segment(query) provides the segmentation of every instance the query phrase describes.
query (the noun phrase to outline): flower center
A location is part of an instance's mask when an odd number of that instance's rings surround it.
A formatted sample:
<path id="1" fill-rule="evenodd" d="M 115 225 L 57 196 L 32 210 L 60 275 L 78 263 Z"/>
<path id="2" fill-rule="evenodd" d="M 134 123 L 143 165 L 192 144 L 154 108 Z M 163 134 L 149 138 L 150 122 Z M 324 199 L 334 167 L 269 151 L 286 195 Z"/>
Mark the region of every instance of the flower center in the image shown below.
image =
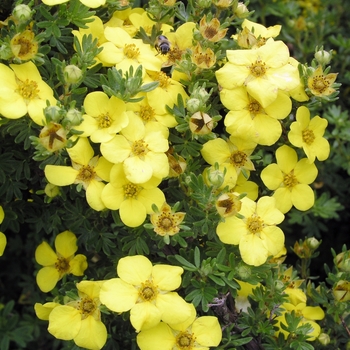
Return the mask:
<path id="1" fill-rule="evenodd" d="M 158 72 L 156 81 L 157 80 L 159 81 L 159 85 L 162 89 L 166 89 L 170 84 L 170 80 L 168 76 L 163 72 Z"/>
<path id="2" fill-rule="evenodd" d="M 330 84 L 329 83 L 325 78 L 323 75 L 318 75 L 313 78 L 312 85 L 313 89 L 317 91 L 321 94 L 328 88 Z"/>
<path id="3" fill-rule="evenodd" d="M 140 52 L 138 48 L 137 48 L 135 44 L 127 44 L 129 45 L 125 45 L 124 50 L 124 54 L 127 58 L 131 59 L 135 59 L 139 56 Z"/>
<path id="4" fill-rule="evenodd" d="M 55 263 L 55 267 L 58 271 L 60 275 L 61 276 L 68 272 L 69 268 L 70 267 L 69 262 L 66 258 L 60 257 L 59 257 Z"/>
<path id="5" fill-rule="evenodd" d="M 99 128 L 107 128 L 111 126 L 112 122 L 112 121 L 108 113 L 107 114 L 103 114 L 97 117 L 98 124 Z"/>
<path id="6" fill-rule="evenodd" d="M 204 35 L 203 36 L 208 39 L 210 40 L 211 39 L 216 36 L 218 32 L 216 28 L 209 25 L 205 28 L 204 33 Z"/>
<path id="7" fill-rule="evenodd" d="M 255 100 L 253 101 L 248 105 L 248 109 L 250 113 L 254 115 L 254 116 L 261 112 L 262 109 L 260 104 L 256 101 Z"/>
<path id="8" fill-rule="evenodd" d="M 156 287 L 151 281 L 146 281 L 146 282 L 141 284 L 141 287 L 139 291 L 139 296 L 142 300 L 143 301 L 152 301 L 157 297 L 158 291 Z"/>
<path id="9" fill-rule="evenodd" d="M 291 189 L 299 183 L 297 179 L 294 174 L 294 171 L 292 171 L 288 174 L 285 174 L 283 181 L 284 185 L 288 188 Z"/>
<path id="10" fill-rule="evenodd" d="M 246 153 L 240 151 L 236 151 L 231 154 L 230 159 L 231 163 L 236 167 L 243 167 L 245 164 L 247 160 L 247 156 Z"/>
<path id="11" fill-rule="evenodd" d="M 195 339 L 193 335 L 186 331 L 187 332 L 180 332 L 176 337 L 176 344 L 179 349 L 184 350 L 189 350 L 193 349 Z"/>
<path id="12" fill-rule="evenodd" d="M 97 307 L 96 304 L 93 299 L 89 298 L 90 297 L 86 297 L 82 299 L 80 303 L 80 311 L 82 315 L 82 319 L 86 319 L 89 315 L 92 315 L 95 311 Z"/>
<path id="13" fill-rule="evenodd" d="M 315 138 L 314 132 L 311 130 L 307 129 L 302 131 L 302 138 L 305 143 L 309 145 L 310 145 L 314 142 Z"/>
<path id="14" fill-rule="evenodd" d="M 48 149 L 52 151 L 56 150 L 60 148 L 63 148 L 66 142 L 65 131 L 61 125 L 59 124 L 54 123 L 50 123 L 47 127 L 44 127 L 40 133 L 39 137 L 42 141 L 42 144 Z M 62 136 L 58 133 L 59 131 L 62 135 Z M 47 142 L 46 140 L 48 140 L 48 144 Z M 45 137 L 45 142 L 44 140 Z"/>
<path id="15" fill-rule="evenodd" d="M 25 81 L 18 80 L 17 82 L 18 86 L 17 92 L 25 99 L 30 100 L 35 99 L 38 95 L 39 91 L 37 82 L 34 81 L 26 79 Z"/>
<path id="16" fill-rule="evenodd" d="M 147 148 L 147 144 L 142 140 L 137 140 L 139 141 L 134 141 L 131 148 L 132 153 L 136 156 L 143 156 L 147 153 L 148 149 Z"/>
<path id="17" fill-rule="evenodd" d="M 132 183 L 129 183 L 123 186 L 124 193 L 124 196 L 127 198 L 136 198 L 138 194 L 141 191 L 141 187 L 136 185 Z"/>
<path id="18" fill-rule="evenodd" d="M 176 60 L 180 60 L 182 56 L 183 51 L 176 47 L 173 48 L 173 49 L 169 51 L 168 55 L 169 61 L 174 62 L 176 62 Z"/>
<path id="19" fill-rule="evenodd" d="M 85 165 L 87 166 L 82 166 L 79 171 L 79 173 L 77 176 L 77 180 L 79 180 L 83 182 L 89 182 L 93 179 L 95 178 L 96 174 L 93 167 L 89 166 L 91 165 Z"/>
<path id="20" fill-rule="evenodd" d="M 252 75 L 257 78 L 265 75 L 267 70 L 266 64 L 260 60 L 258 60 L 250 66 L 250 70 Z"/>
<path id="21" fill-rule="evenodd" d="M 149 121 L 153 119 L 155 114 L 155 112 L 153 108 L 149 106 L 145 105 L 140 107 L 140 117 L 145 121 Z"/>
<path id="22" fill-rule="evenodd" d="M 261 221 L 261 218 L 255 214 L 254 215 L 248 218 L 246 224 L 247 228 L 251 234 L 257 234 L 261 232 L 264 226 L 264 223 L 262 219 Z"/>

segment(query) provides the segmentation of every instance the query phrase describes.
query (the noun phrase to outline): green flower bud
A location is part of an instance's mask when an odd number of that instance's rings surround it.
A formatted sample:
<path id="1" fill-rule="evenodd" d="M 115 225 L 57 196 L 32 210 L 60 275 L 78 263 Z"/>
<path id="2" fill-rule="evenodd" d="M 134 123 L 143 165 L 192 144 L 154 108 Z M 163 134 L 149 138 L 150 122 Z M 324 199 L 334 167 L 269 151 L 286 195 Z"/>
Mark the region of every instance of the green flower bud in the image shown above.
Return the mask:
<path id="1" fill-rule="evenodd" d="M 64 68 L 64 76 L 67 83 L 73 84 L 79 82 L 79 81 L 82 77 L 82 72 L 80 68 L 74 65 L 69 65 Z"/>
<path id="2" fill-rule="evenodd" d="M 324 50 L 320 50 L 316 52 L 314 56 L 318 63 L 323 66 L 327 65 L 331 60 L 332 56 L 332 53 Z"/>
<path id="3" fill-rule="evenodd" d="M 198 111 L 200 107 L 201 103 L 202 102 L 198 99 L 196 98 L 192 98 L 188 100 L 186 104 L 186 107 L 189 112 L 194 113 Z"/>
<path id="4" fill-rule="evenodd" d="M 60 122 L 63 116 L 63 111 L 60 107 L 56 106 L 49 106 L 44 109 L 44 114 L 46 118 L 47 123 L 53 122 L 55 123 Z"/>
<path id="5" fill-rule="evenodd" d="M 60 191 L 59 187 L 50 183 L 46 185 L 44 190 L 46 195 L 51 198 L 53 198 L 59 195 Z"/>
<path id="6" fill-rule="evenodd" d="M 199 7 L 197 8 L 206 9 L 204 8 L 209 8 L 211 6 L 212 2 L 211 0 L 199 0 L 196 5 Z"/>
<path id="7" fill-rule="evenodd" d="M 316 239 L 317 238 L 311 237 L 306 240 L 306 242 L 307 246 L 313 251 L 314 251 L 320 246 L 321 242 Z"/>
<path id="8" fill-rule="evenodd" d="M 240 2 L 239 2 L 235 11 L 234 10 L 235 15 L 239 18 L 245 18 L 249 15 L 249 11 L 247 7 L 244 3 Z"/>
<path id="9" fill-rule="evenodd" d="M 29 6 L 24 4 L 20 4 L 15 7 L 12 13 L 13 16 L 16 21 L 20 22 L 24 22 L 30 20 L 32 17 L 32 12 Z"/>
<path id="10" fill-rule="evenodd" d="M 66 115 L 65 119 L 69 122 L 71 126 L 76 126 L 80 124 L 83 121 L 82 114 L 80 111 L 74 108 L 70 108 L 72 109 L 69 109 Z"/>
<path id="11" fill-rule="evenodd" d="M 252 274 L 251 269 L 249 266 L 245 265 L 240 265 L 237 269 L 237 273 L 239 277 L 243 280 L 248 279 L 251 275 Z"/>
<path id="12" fill-rule="evenodd" d="M 224 173 L 217 169 L 211 168 L 207 170 L 207 177 L 210 184 L 218 188 L 223 184 L 225 177 Z"/>
<path id="13" fill-rule="evenodd" d="M 325 333 L 321 333 L 318 338 L 318 340 L 322 345 L 326 346 L 330 343 L 330 339 L 329 335 Z"/>

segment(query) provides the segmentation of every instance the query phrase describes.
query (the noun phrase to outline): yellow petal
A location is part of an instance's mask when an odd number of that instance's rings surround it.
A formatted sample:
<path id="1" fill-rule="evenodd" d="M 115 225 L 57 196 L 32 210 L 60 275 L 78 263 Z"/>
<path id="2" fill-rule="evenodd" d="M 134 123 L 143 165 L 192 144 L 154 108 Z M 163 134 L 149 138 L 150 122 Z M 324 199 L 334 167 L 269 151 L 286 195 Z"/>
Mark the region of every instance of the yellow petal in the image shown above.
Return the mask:
<path id="1" fill-rule="evenodd" d="M 95 320 L 95 318 L 91 316 L 86 317 L 88 318 L 82 320 L 80 329 L 78 333 L 74 338 L 75 343 L 78 347 L 94 350 L 98 350 L 102 348 L 105 344 L 107 339 L 107 331 L 105 325 L 100 321 Z"/>
<path id="2" fill-rule="evenodd" d="M 133 227 L 137 227 L 139 226 L 145 221 L 146 217 L 146 209 L 144 205 L 139 201 L 134 199 L 125 199 L 120 205 L 120 217 L 122 221 L 126 226 Z"/>
<path id="3" fill-rule="evenodd" d="M 46 165 L 45 170 L 45 175 L 48 181 L 53 184 L 57 186 L 65 186 L 70 185 L 74 183 L 79 172 L 71 167 L 62 166 L 50 165 Z"/>
<path id="4" fill-rule="evenodd" d="M 162 322 L 161 322 L 156 326 L 147 330 L 142 330 L 137 336 L 137 344 L 141 350 L 172 350 L 176 344 L 176 339 L 173 334 L 173 333 L 168 325 Z"/>
<path id="5" fill-rule="evenodd" d="M 55 239 L 55 244 L 56 252 L 60 253 L 64 258 L 68 258 L 72 256 L 76 252 L 78 248 L 76 243 L 77 239 L 75 235 L 75 234 L 70 231 L 67 230 L 57 235 Z"/>
<path id="6" fill-rule="evenodd" d="M 157 265 L 153 266 L 152 273 L 153 281 L 161 290 L 166 291 L 171 291 L 176 289 L 180 287 L 181 283 L 181 276 L 184 271 L 181 267 L 162 264 L 163 265 Z"/>
<path id="7" fill-rule="evenodd" d="M 153 169 L 151 164 L 150 163 L 140 159 L 139 157 L 135 156 L 127 158 L 124 162 L 124 168 L 125 174 L 128 180 L 131 182 L 138 184 L 147 182 L 152 177 L 153 173 Z"/>
<path id="8" fill-rule="evenodd" d="M 122 258 L 118 261 L 117 270 L 118 276 L 124 281 L 132 285 L 139 285 L 144 282 L 148 280 L 151 276 L 153 268 L 152 264 L 150 260 L 144 256 L 140 255 L 136 255 L 134 256 L 129 256 Z"/>
<path id="9" fill-rule="evenodd" d="M 276 206 L 282 213 L 286 213 L 287 212 L 292 208 L 293 204 L 292 199 L 292 195 L 291 191 L 287 188 L 283 187 L 284 188 L 278 188 L 273 195 L 273 196 L 276 200 Z"/>
<path id="10" fill-rule="evenodd" d="M 42 291 L 46 293 L 54 289 L 59 279 L 59 273 L 57 269 L 53 267 L 43 267 L 43 268 L 39 270 L 37 275 L 36 277 L 36 281 L 41 291 Z"/>
<path id="11" fill-rule="evenodd" d="M 57 255 L 50 246 L 47 242 L 42 242 L 37 248 L 35 252 L 35 258 L 38 264 L 39 264 L 43 266 L 47 266 L 54 265 L 57 259 Z"/>
<path id="12" fill-rule="evenodd" d="M 4 252 L 7 242 L 7 239 L 5 235 L 3 234 L 5 233 L 0 232 L 0 256 L 2 256 Z"/>
<path id="13" fill-rule="evenodd" d="M 39 319 L 44 320 L 49 320 L 49 316 L 52 310 L 56 307 L 61 305 L 61 304 L 53 302 L 49 302 L 44 304 L 39 303 L 35 303 L 34 308 L 36 315 Z"/>
<path id="14" fill-rule="evenodd" d="M 162 313 L 157 306 L 150 302 L 142 302 L 134 305 L 130 312 L 130 321 L 137 333 L 138 331 L 150 329 L 154 327 L 160 323 Z"/>
<path id="15" fill-rule="evenodd" d="M 104 282 L 105 281 L 92 281 L 84 280 L 76 284 L 76 286 L 79 292 L 81 292 L 87 295 L 92 299 L 97 298 L 99 298 L 100 291 L 101 287 Z"/>
<path id="16" fill-rule="evenodd" d="M 262 240 L 254 234 L 248 234 L 242 237 L 239 245 L 239 249 L 243 260 L 246 264 L 255 266 L 259 266 L 265 263 L 269 253 Z"/>
<path id="17" fill-rule="evenodd" d="M 73 147 L 69 148 L 67 148 L 67 151 L 72 161 L 73 161 L 78 164 L 84 165 L 88 165 L 89 162 L 94 155 L 94 152 L 92 146 L 91 146 L 88 138 L 84 137 L 79 137 L 78 141 L 77 142 Z"/>
<path id="18" fill-rule="evenodd" d="M 84 274 L 84 272 L 88 266 L 86 255 L 78 254 L 69 262 L 70 268 L 69 272 L 74 275 L 77 276 L 83 276 Z"/>
<path id="19" fill-rule="evenodd" d="M 135 304 L 137 300 L 138 296 L 138 291 L 131 285 L 125 282 L 119 278 L 115 278 L 106 281 L 102 284 L 100 293 L 100 297 L 101 303 L 107 306 L 111 310 L 117 312 L 122 312 L 129 311 Z"/>
<path id="20" fill-rule="evenodd" d="M 105 209 L 106 207 L 101 198 L 103 189 L 104 189 L 105 185 L 103 182 L 92 179 L 89 184 L 86 190 L 86 199 L 88 203 L 91 208 L 97 211 L 101 211 Z"/>
<path id="21" fill-rule="evenodd" d="M 311 187 L 307 185 L 303 184 L 297 184 L 293 189 L 291 193 L 291 199 L 293 204 L 298 210 L 305 211 L 311 208 L 314 204 L 315 198 L 314 193 Z"/>
<path id="22" fill-rule="evenodd" d="M 62 306 L 58 306 L 51 311 L 49 318 L 49 323 L 48 330 L 52 335 L 58 339 L 69 340 L 74 339 L 77 335 L 81 327 L 81 315 L 79 311 L 73 307 L 65 305 L 60 305 Z"/>
<path id="23" fill-rule="evenodd" d="M 213 316 L 204 316 L 197 318 L 194 322 L 192 326 L 192 331 L 196 338 L 196 341 L 201 345 L 210 347 L 214 346 L 218 346 L 222 338 L 222 334 L 221 327 L 219 323 L 217 318 Z"/>

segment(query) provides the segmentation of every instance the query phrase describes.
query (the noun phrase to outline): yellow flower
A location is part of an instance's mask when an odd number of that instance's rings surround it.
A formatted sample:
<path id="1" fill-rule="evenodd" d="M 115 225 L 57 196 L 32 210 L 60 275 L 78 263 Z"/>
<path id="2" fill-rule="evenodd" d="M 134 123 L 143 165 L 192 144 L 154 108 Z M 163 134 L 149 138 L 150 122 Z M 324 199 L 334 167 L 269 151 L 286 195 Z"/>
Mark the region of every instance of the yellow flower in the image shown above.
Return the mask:
<path id="1" fill-rule="evenodd" d="M 101 199 L 106 207 L 113 210 L 119 210 L 120 217 L 123 223 L 130 227 L 136 227 L 141 225 L 146 218 L 147 214 L 153 213 L 152 204 L 154 204 L 160 207 L 165 201 L 165 197 L 162 191 L 157 186 L 160 184 L 161 180 L 153 177 L 145 183 L 137 184 L 130 182 L 125 175 L 122 164 L 115 164 L 112 168 L 110 174 L 110 183 L 106 185 L 101 194 Z"/>
<path id="2" fill-rule="evenodd" d="M 105 185 L 101 180 L 108 181 L 110 170 L 113 165 L 103 157 L 93 156 L 94 152 L 87 138 L 79 138 L 78 142 L 71 148 L 67 149 L 67 150 L 72 162 L 72 167 L 67 166 L 49 165 L 45 166 L 45 175 L 48 181 L 49 182 L 57 186 L 65 186 L 73 184 L 82 184 L 82 185 L 86 191 L 86 198 L 89 205 L 94 209 L 98 211 L 105 209 L 105 207 L 101 199 L 101 193 Z"/>
<path id="3" fill-rule="evenodd" d="M 242 125 L 251 125 L 256 136 L 255 140 L 258 144 L 265 145 L 272 145 L 281 137 L 282 129 L 279 119 L 283 119 L 289 115 L 292 105 L 291 101 L 287 94 L 279 91 L 275 100 L 265 108 L 262 107 L 260 103 L 249 95 L 245 87 L 239 87 L 231 90 L 223 89 L 220 93 L 220 99 L 224 106 L 230 109 L 224 120 L 225 125 L 228 133 L 235 136 L 240 136 Z"/>
<path id="4" fill-rule="evenodd" d="M 40 269 L 36 277 L 36 280 L 39 287 L 43 292 L 48 292 L 52 290 L 60 279 L 66 274 L 72 274 L 76 276 L 82 276 L 87 267 L 86 257 L 82 254 L 74 255 L 78 248 L 76 244 L 77 238 L 71 231 L 64 231 L 56 236 L 55 241 L 56 254 L 52 249 L 47 242 L 40 243 L 35 252 L 35 258 L 38 264 L 45 266 Z"/>
<path id="5" fill-rule="evenodd" d="M 164 129 L 159 129 L 156 123 L 147 123 L 146 126 L 140 118 L 130 118 L 128 126 L 123 129 L 119 135 L 115 135 L 110 141 L 102 143 L 100 148 L 103 155 L 107 160 L 113 163 L 122 163 L 127 178 L 130 182 L 137 183 L 144 183 L 148 181 L 153 177 L 162 179 L 169 174 L 169 166 L 167 157 L 165 153 L 169 147 L 167 136 L 168 136 L 168 130 L 164 136 Z"/>
<path id="6" fill-rule="evenodd" d="M 235 307 L 238 313 L 239 312 L 248 312 L 248 308 L 251 307 L 250 301 L 249 301 L 248 297 L 252 295 L 254 289 L 260 286 L 260 283 L 253 285 L 247 282 L 242 281 L 235 279 L 236 282 L 240 285 L 240 289 L 237 290 L 237 296 L 235 299 Z"/>
<path id="7" fill-rule="evenodd" d="M 193 51 L 192 56 L 192 62 L 196 64 L 198 68 L 207 69 L 211 68 L 216 62 L 216 57 L 214 52 L 209 48 L 203 49 L 200 44 L 197 44 Z"/>
<path id="8" fill-rule="evenodd" d="M 79 135 L 81 137 L 90 137 L 91 142 L 100 143 L 110 141 L 122 128 L 126 127 L 129 121 L 126 111 L 125 102 L 113 96 L 110 99 L 104 92 L 98 91 L 89 93 L 85 98 L 84 103 L 85 114 L 83 116 L 83 122 L 79 125 L 75 127 L 76 130 L 83 131 L 83 134 Z"/>
<path id="9" fill-rule="evenodd" d="M 219 84 L 224 88 L 231 89 L 241 86 L 246 86 L 248 92 L 264 109 L 277 98 L 278 90 L 288 91 L 297 87 L 300 83 L 299 74 L 297 68 L 289 64 L 289 48 L 281 41 L 273 41 L 271 38 L 266 44 L 256 49 L 246 50 L 227 50 L 227 56 L 228 62 L 215 73 Z"/>
<path id="10" fill-rule="evenodd" d="M 213 42 L 217 42 L 224 38 L 228 30 L 228 28 L 224 29 L 220 29 L 220 21 L 216 18 L 212 18 L 209 23 L 208 23 L 206 19 L 206 15 L 204 15 L 200 21 L 199 26 L 199 31 L 203 37 L 204 38 L 209 41 Z"/>
<path id="11" fill-rule="evenodd" d="M 131 323 L 137 332 L 154 327 L 161 321 L 168 323 L 181 323 L 187 321 L 191 316 L 192 311 L 189 304 L 184 301 L 177 293 L 172 291 L 180 287 L 183 270 L 181 267 L 161 264 L 152 266 L 151 261 L 145 257 L 140 255 L 124 257 L 120 259 L 117 266 L 117 271 L 119 278 L 115 278 L 105 281 L 101 287 L 100 298 L 101 302 L 111 310 L 118 313 L 125 312 L 130 310 L 130 319 Z"/>
<path id="12" fill-rule="evenodd" d="M 116 59 L 115 63 L 116 63 L 115 67 L 119 70 L 120 69 L 124 72 L 129 71 L 130 66 L 133 66 L 135 72 L 140 65 L 143 67 L 143 72 L 145 75 L 146 70 L 153 71 L 161 71 L 162 61 L 160 57 L 156 55 L 156 51 L 147 44 L 144 44 L 141 39 L 133 39 L 123 28 L 117 27 L 106 27 L 104 34 L 107 40 L 121 50 L 122 54 L 122 60 Z M 110 48 L 105 46 L 104 45 L 105 55 Z M 110 53 L 114 55 L 114 51 Z"/>
<path id="13" fill-rule="evenodd" d="M 40 144 L 45 147 L 48 151 L 53 152 L 63 149 L 66 146 L 67 142 L 67 130 L 60 124 L 52 122 L 51 122 L 44 126 L 39 135 L 40 143 Z"/>
<path id="14" fill-rule="evenodd" d="M 229 192 L 221 195 L 219 197 L 216 201 L 215 205 L 218 212 L 221 217 L 225 218 L 236 215 L 241 209 L 241 204 L 242 206 L 240 199 L 241 199 L 237 193 L 233 193 Z"/>
<path id="15" fill-rule="evenodd" d="M 314 96 L 328 96 L 332 94 L 332 93 L 336 91 L 332 86 L 335 81 L 337 77 L 337 73 L 330 73 L 326 75 L 324 75 L 323 71 L 321 66 L 318 66 L 316 70 L 313 72 L 312 76 L 308 78 L 308 86 L 311 92 Z"/>
<path id="16" fill-rule="evenodd" d="M 34 58 L 38 51 L 38 43 L 35 39 L 35 33 L 29 30 L 26 30 L 21 33 L 16 34 L 11 40 L 10 45 L 11 45 L 11 49 L 15 57 L 23 61 L 27 61 Z"/>
<path id="17" fill-rule="evenodd" d="M 34 122 L 39 125 L 43 125 L 45 119 L 43 110 L 46 106 L 46 100 L 48 100 L 52 106 L 56 104 L 52 89 L 43 81 L 37 68 L 33 62 L 30 61 L 20 65 L 10 64 L 10 68 L 3 64 L 0 64 L 0 114 L 9 119 L 17 119 L 23 117 L 28 113 Z"/>
<path id="18" fill-rule="evenodd" d="M 92 8 L 96 8 L 105 5 L 106 1 L 107 0 L 80 0 L 80 2 L 86 6 Z M 69 1 L 70 0 L 42 0 L 43 3 L 49 6 L 52 6 L 65 3 Z"/>
<path id="19" fill-rule="evenodd" d="M 244 171 L 250 171 L 255 169 L 253 164 L 249 157 L 256 147 L 256 143 L 238 138 L 234 138 L 230 137 L 230 141 L 226 141 L 220 138 L 208 141 L 203 146 L 201 153 L 206 162 L 213 166 L 215 163 L 222 164 L 225 166 L 233 181 L 235 181 L 233 172 L 236 172 L 236 178 L 244 168 Z"/>
<path id="20" fill-rule="evenodd" d="M 191 305 L 192 314 L 188 321 L 178 324 L 168 324 L 161 322 L 156 326 L 150 329 L 141 331 L 137 336 L 137 343 L 141 350 L 207 350 L 211 347 L 215 347 L 219 345 L 222 337 L 222 333 L 220 325 L 216 317 L 212 316 L 204 316 L 196 318 L 196 311 L 193 305 Z"/>
<path id="21" fill-rule="evenodd" d="M 278 254 L 284 248 L 284 234 L 282 230 L 276 226 L 284 220 L 284 216 L 276 207 L 274 198 L 265 196 L 260 198 L 257 203 L 246 197 L 241 199 L 242 207 L 239 213 L 244 218 L 239 218 L 235 216 L 228 217 L 224 222 L 219 223 L 216 231 L 222 243 L 238 245 L 242 259 L 246 264 L 257 266 L 264 264 L 269 256 Z"/>
<path id="22" fill-rule="evenodd" d="M 65 305 L 60 305 L 53 308 L 49 315 L 49 322 L 48 331 L 54 336 L 59 339 L 68 340 L 73 340 L 78 347 L 95 350 L 101 349 L 105 345 L 107 338 L 107 330 L 101 319 L 99 293 L 103 281 L 82 281 L 76 284 L 78 291 L 79 299 L 69 302 Z"/>
<path id="23" fill-rule="evenodd" d="M 2 256 L 6 246 L 7 242 L 6 236 L 1 232 L 0 233 L 0 256 Z M 0 225 L 3 221 L 4 217 L 4 211 L 1 205 L 0 208 Z"/>
<path id="24" fill-rule="evenodd" d="M 289 141 L 296 147 L 302 147 L 310 162 L 314 162 L 316 157 L 320 161 L 326 160 L 328 158 L 330 151 L 330 146 L 327 140 L 323 136 L 329 121 L 318 116 L 313 117 L 310 122 L 310 112 L 308 108 L 304 106 L 298 108 L 296 115 L 296 122 L 291 123 L 290 130 L 291 130 L 288 134 Z"/>
<path id="25" fill-rule="evenodd" d="M 307 324 L 312 325 L 312 330 L 308 334 L 308 340 L 311 341 L 315 340 L 321 332 L 320 326 L 314 321 L 323 319 L 325 315 L 323 310 L 318 306 L 315 307 L 306 305 L 306 297 L 305 293 L 300 290 L 300 298 L 294 299 L 290 299 L 290 303 L 284 303 L 280 306 L 285 310 L 281 316 L 276 317 L 277 323 L 280 329 L 277 333 L 282 333 L 286 339 L 289 334 L 290 333 L 286 331 L 279 325 L 283 324 L 287 326 L 285 318 L 285 314 L 294 311 L 295 315 L 302 318 L 301 319 L 297 327 Z"/>
<path id="26" fill-rule="evenodd" d="M 179 232 L 180 229 L 179 226 L 184 219 L 186 213 L 180 212 L 173 212 L 171 207 L 165 202 L 164 203 L 158 212 L 156 212 L 150 215 L 150 220 L 154 227 L 154 231 L 161 236 L 172 236 Z"/>
<path id="27" fill-rule="evenodd" d="M 304 158 L 298 161 L 297 153 L 291 147 L 284 145 L 277 149 L 276 154 L 277 164 L 275 163 L 269 164 L 261 173 L 261 178 L 265 185 L 271 190 L 275 191 L 273 196 L 276 200 L 276 207 L 284 213 L 289 211 L 294 206 L 299 210 L 305 211 L 311 208 L 314 203 L 314 193 L 309 184 L 313 182 L 316 178 L 318 171 L 315 164 L 309 162 L 308 158 Z"/>
<path id="28" fill-rule="evenodd" d="M 279 35 L 282 27 L 281 25 L 277 25 L 273 26 L 267 28 L 261 24 L 257 23 L 244 19 L 241 26 L 242 26 L 243 30 L 241 33 L 231 36 L 236 40 L 237 40 L 240 46 L 245 48 L 257 48 L 264 45 L 269 38 L 274 38 Z M 253 37 L 249 39 L 250 44 L 248 45 L 244 44 L 243 46 L 241 44 L 247 42 L 244 40 L 242 40 L 242 37 L 248 37 Z"/>

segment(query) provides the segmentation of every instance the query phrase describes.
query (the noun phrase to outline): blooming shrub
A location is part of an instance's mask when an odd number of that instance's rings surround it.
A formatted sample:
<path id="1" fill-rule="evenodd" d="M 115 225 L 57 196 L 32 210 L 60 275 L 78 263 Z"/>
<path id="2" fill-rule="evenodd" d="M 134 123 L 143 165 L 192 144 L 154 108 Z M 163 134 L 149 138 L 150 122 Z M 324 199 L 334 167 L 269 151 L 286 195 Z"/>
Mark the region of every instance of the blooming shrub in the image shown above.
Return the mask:
<path id="1" fill-rule="evenodd" d="M 348 240 L 348 176 L 350 172 L 347 141 L 350 126 L 339 86 L 349 78 L 342 64 L 324 37 L 313 31 L 318 24 L 337 19 L 331 10 L 340 12 L 340 0 L 328 5 L 327 12 L 301 1 L 241 2 L 235 0 L 181 1 L 153 0 L 133 3 L 126 0 L 45 0 L 16 2 L 0 23 L 0 255 L 5 267 L 0 273 L 0 349 L 109 349 L 174 350 L 215 349 L 344 349 L 349 347 L 350 254 L 346 244 Z M 329 39 L 337 48 L 350 51 L 350 44 L 334 36 Z M 307 33 L 326 42 L 308 43 Z"/>

